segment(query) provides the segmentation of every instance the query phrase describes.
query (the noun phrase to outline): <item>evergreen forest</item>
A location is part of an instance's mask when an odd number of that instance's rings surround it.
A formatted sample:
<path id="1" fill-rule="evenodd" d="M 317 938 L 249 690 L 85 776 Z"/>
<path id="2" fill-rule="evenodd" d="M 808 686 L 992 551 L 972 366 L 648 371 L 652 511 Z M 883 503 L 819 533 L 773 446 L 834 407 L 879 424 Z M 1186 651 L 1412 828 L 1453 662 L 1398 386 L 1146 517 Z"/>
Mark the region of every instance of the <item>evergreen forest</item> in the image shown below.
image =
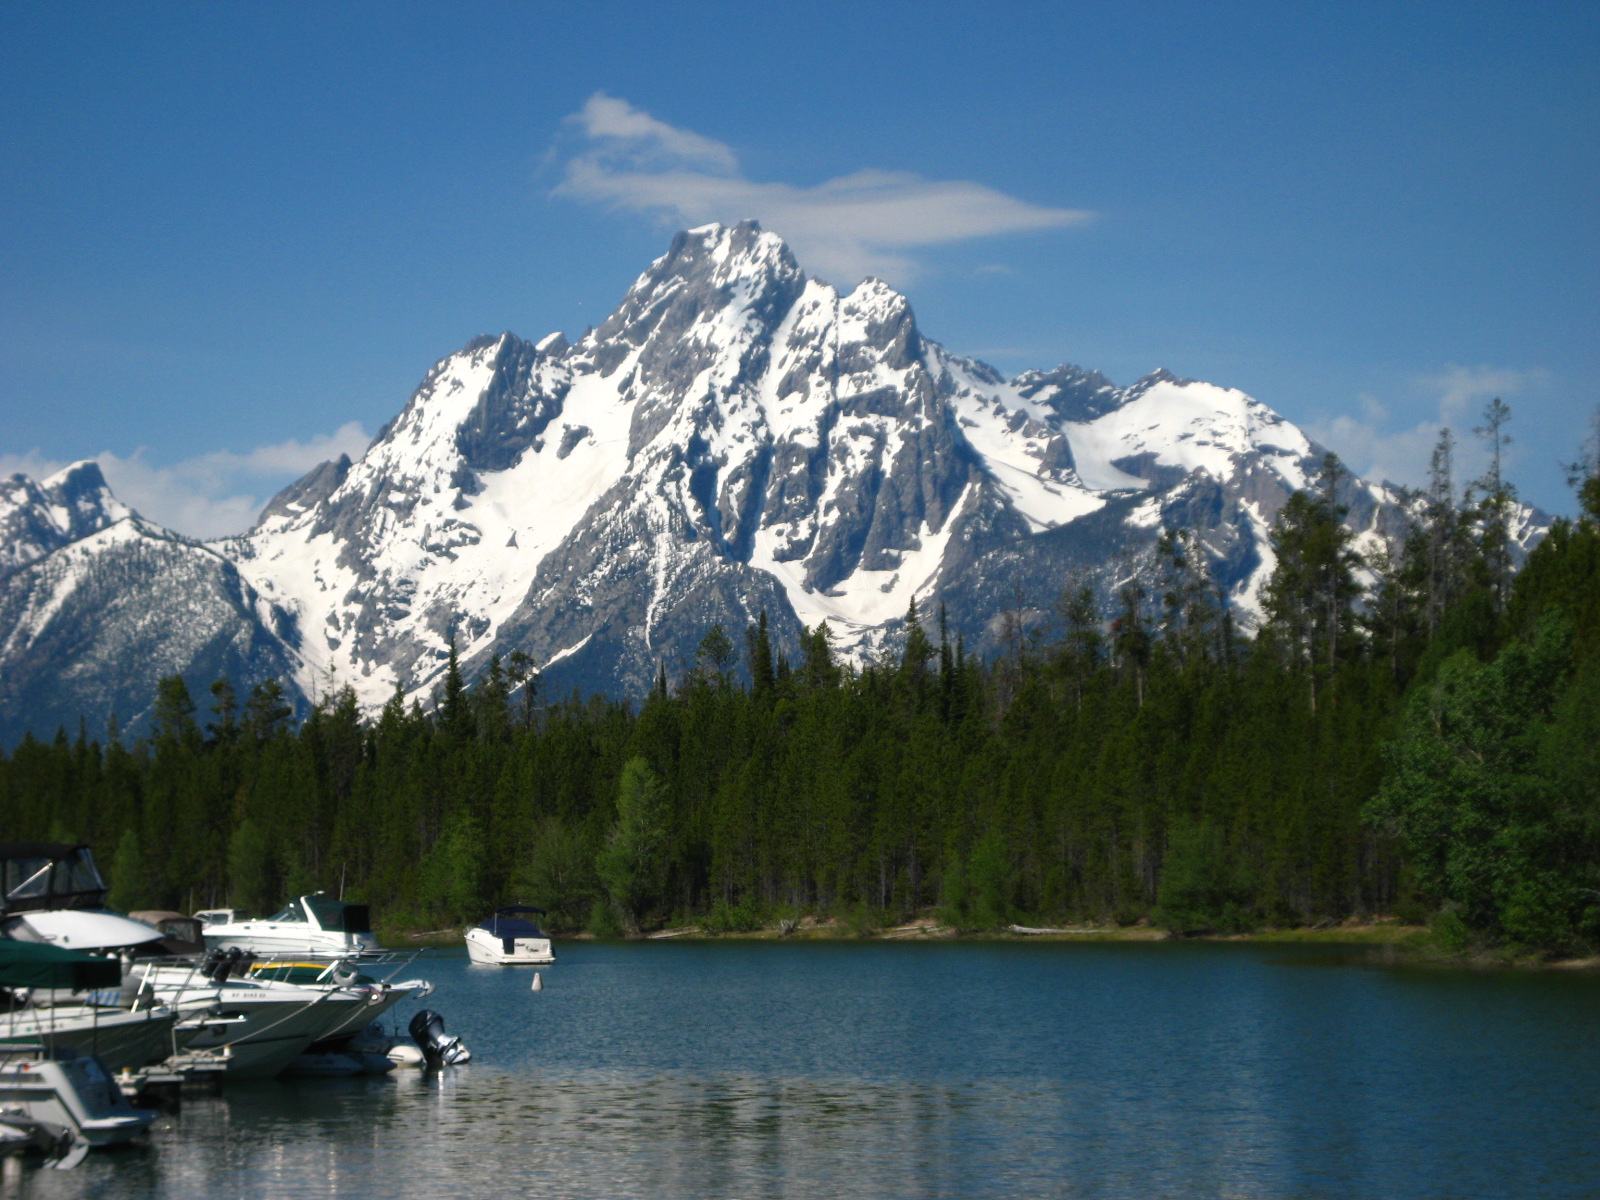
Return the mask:
<path id="1" fill-rule="evenodd" d="M 179 676 L 162 681 L 150 736 L 133 744 L 80 729 L 0 753 L 0 821 L 9 837 L 93 843 L 119 909 L 232 906 L 260 914 L 315 888 L 369 902 L 385 929 L 458 927 L 504 902 L 542 905 L 553 929 L 615 936 L 691 922 L 710 932 L 751 929 L 811 913 L 866 930 L 932 910 L 956 928 L 1147 920 L 1179 932 L 1234 931 L 1385 916 L 1429 922 L 1449 941 L 1579 954 L 1600 948 L 1600 477 L 1593 454 L 1573 467 L 1580 503 L 1513 572 L 1509 527 L 1515 494 L 1498 470 L 1507 410 L 1496 400 L 1486 417 L 1493 454 L 1488 476 L 1457 492 L 1448 431 L 1435 451 L 1430 486 L 1410 498 L 1411 527 L 1387 549 L 1361 554 L 1342 522 L 1338 460 L 1283 507 L 1271 536 L 1277 560 L 1254 637 L 1236 631 L 1192 531 L 1165 530 L 1155 565 L 1104 595 L 1084 579 L 1064 579 L 1050 606 L 995 614 L 1005 649 L 983 662 L 947 634 L 940 612 L 908 612 L 904 643 L 862 668 L 841 665 L 825 625 L 809 631 L 794 660 L 774 649 L 763 620 L 747 630 L 707 629 L 697 656 L 635 701 L 541 697 L 534 665 L 518 654 L 466 680 L 455 662 L 429 707 L 395 698 L 369 722 L 345 689 L 298 722 L 273 682 L 240 695 L 223 679 L 198 698 Z"/>

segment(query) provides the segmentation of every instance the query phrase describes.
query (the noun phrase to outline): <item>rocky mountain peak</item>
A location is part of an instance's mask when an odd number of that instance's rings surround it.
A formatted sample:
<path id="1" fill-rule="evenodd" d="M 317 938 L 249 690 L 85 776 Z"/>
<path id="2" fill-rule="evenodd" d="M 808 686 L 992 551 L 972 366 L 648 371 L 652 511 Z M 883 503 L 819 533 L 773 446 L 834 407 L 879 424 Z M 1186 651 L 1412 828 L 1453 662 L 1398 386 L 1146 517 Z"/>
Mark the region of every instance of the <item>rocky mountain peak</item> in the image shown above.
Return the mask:
<path id="1" fill-rule="evenodd" d="M 639 276 L 615 311 L 584 342 L 602 351 L 607 347 L 639 348 L 652 339 L 671 342 L 707 325 L 706 317 L 716 315 L 731 334 L 744 318 L 772 327 L 804 285 L 804 276 L 787 245 L 778 236 L 762 231 L 755 221 L 746 221 L 733 226 L 714 224 L 677 234 L 667 252 Z M 620 360 L 611 355 L 596 361 L 601 374 L 608 374 Z"/>
<path id="2" fill-rule="evenodd" d="M 348 476 L 352 463 L 348 455 L 341 454 L 337 460 L 323 462 L 306 474 L 277 493 L 263 508 L 254 528 L 258 529 L 274 519 L 291 520 L 326 500 Z"/>
<path id="3" fill-rule="evenodd" d="M 97 462 L 82 459 L 37 482 L 21 472 L 0 482 L 0 572 L 15 569 L 137 514 L 113 495 Z"/>

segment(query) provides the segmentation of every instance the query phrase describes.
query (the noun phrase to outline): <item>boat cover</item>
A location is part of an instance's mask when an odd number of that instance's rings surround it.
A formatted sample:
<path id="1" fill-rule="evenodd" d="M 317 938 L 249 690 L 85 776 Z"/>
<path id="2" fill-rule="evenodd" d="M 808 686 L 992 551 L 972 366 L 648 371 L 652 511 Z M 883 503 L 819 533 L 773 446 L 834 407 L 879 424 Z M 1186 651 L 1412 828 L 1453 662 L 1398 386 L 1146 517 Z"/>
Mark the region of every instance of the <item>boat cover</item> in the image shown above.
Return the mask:
<path id="1" fill-rule="evenodd" d="M 490 932 L 492 936 L 504 939 L 512 939 L 518 937 L 539 937 L 543 935 L 538 926 L 531 921 L 517 916 L 503 915 L 497 913 L 481 922 L 481 927 Z"/>
<path id="2" fill-rule="evenodd" d="M 45 944 L 0 939 L 0 985 L 9 988 L 50 988 L 76 991 L 119 986 L 122 980 L 121 962 L 67 950 Z"/>

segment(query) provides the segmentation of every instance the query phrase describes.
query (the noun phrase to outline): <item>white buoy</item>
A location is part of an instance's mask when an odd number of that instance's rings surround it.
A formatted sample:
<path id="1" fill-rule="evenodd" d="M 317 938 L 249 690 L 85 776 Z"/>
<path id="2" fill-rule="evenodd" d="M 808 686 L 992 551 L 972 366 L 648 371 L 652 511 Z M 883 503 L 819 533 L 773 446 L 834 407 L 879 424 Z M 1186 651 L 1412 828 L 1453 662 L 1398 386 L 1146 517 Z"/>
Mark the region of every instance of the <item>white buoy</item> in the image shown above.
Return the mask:
<path id="1" fill-rule="evenodd" d="M 533 976 L 531 987 L 531 991 L 538 992 L 543 991 L 542 974 L 536 971 Z"/>

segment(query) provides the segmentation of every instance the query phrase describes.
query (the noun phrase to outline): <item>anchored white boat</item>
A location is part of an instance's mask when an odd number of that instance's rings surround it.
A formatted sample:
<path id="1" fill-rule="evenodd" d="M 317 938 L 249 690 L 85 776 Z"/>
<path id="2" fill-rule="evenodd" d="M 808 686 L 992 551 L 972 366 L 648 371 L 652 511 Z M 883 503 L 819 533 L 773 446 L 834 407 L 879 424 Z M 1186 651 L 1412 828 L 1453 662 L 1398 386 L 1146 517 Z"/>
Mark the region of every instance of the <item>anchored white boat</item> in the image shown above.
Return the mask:
<path id="1" fill-rule="evenodd" d="M 470 960 L 476 963 L 503 965 L 535 965 L 553 963 L 554 957 L 550 940 L 534 923 L 521 914 L 543 914 L 545 910 L 535 907 L 518 905 L 497 908 L 492 915 L 467 931 L 465 939 Z"/>
<path id="2" fill-rule="evenodd" d="M 207 910 L 194 914 L 201 922 L 201 934 L 208 948 L 239 949 L 263 956 L 345 956 L 382 950 L 371 930 L 369 906 L 345 902 L 317 892 L 294 899 L 279 912 L 267 918 L 243 918 L 233 909 Z"/>

